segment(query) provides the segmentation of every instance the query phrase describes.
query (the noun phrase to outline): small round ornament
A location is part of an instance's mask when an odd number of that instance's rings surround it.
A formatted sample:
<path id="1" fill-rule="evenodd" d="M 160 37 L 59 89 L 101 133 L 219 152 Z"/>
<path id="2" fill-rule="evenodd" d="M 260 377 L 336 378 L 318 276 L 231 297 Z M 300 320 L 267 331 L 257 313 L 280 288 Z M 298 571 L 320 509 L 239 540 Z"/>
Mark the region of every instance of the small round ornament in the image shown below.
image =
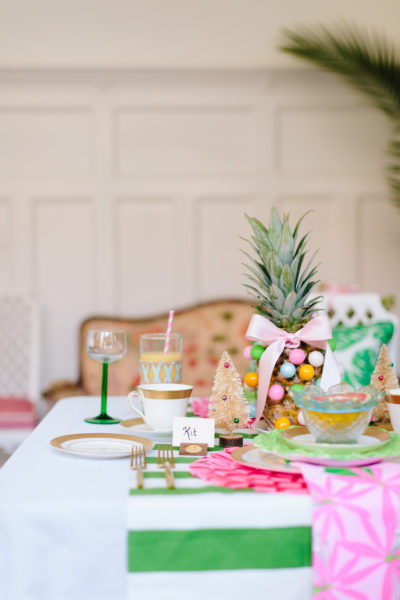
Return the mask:
<path id="1" fill-rule="evenodd" d="M 249 414 L 250 418 L 255 418 L 256 416 L 256 403 L 250 403 L 249 406 Z"/>
<path id="2" fill-rule="evenodd" d="M 225 401 L 227 400 L 227 396 L 226 395 L 222 395 L 222 400 Z"/>
<path id="3" fill-rule="evenodd" d="M 285 391 L 283 387 L 279 384 L 273 384 L 269 389 L 268 394 L 269 398 L 274 401 L 279 401 L 283 398 Z"/>
<path id="4" fill-rule="evenodd" d="M 333 338 L 328 340 L 328 343 L 332 351 L 335 351 L 336 347 L 336 342 Z"/>
<path id="5" fill-rule="evenodd" d="M 275 422 L 275 429 L 285 429 L 291 426 L 291 424 L 290 420 L 286 417 L 279 417 Z"/>
<path id="6" fill-rule="evenodd" d="M 290 351 L 289 356 L 289 361 L 295 365 L 299 365 L 303 363 L 304 362 L 306 357 L 306 353 L 302 350 L 300 349 L 294 349 Z"/>
<path id="7" fill-rule="evenodd" d="M 295 384 L 291 386 L 290 390 L 293 391 L 302 392 L 303 388 L 303 385 L 299 384 Z"/>
<path id="8" fill-rule="evenodd" d="M 306 381 L 308 381 L 312 379 L 314 375 L 314 367 L 308 364 L 304 364 L 300 366 L 299 370 L 299 374 L 300 378 Z"/>
<path id="9" fill-rule="evenodd" d="M 237 424 L 239 423 L 239 418 L 234 418 L 234 423 Z"/>
<path id="10" fill-rule="evenodd" d="M 250 353 L 252 358 L 257 361 L 259 361 L 262 355 L 265 350 L 264 346 L 260 345 L 261 344 L 257 344 L 253 346 L 252 347 Z"/>
<path id="11" fill-rule="evenodd" d="M 225 362 L 224 365 L 225 368 L 229 368 L 230 364 L 227 362 Z"/>
<path id="12" fill-rule="evenodd" d="M 381 375 L 377 378 L 381 381 L 383 381 L 384 377 L 384 376 Z"/>
<path id="13" fill-rule="evenodd" d="M 251 354 L 252 346 L 248 345 L 250 346 L 246 346 L 243 353 L 245 359 L 250 361 L 252 357 L 251 358 Z"/>
<path id="14" fill-rule="evenodd" d="M 324 356 L 321 352 L 317 351 L 312 351 L 308 356 L 308 363 L 314 367 L 319 367 L 323 365 L 324 361 Z"/>
<path id="15" fill-rule="evenodd" d="M 250 387 L 256 387 L 258 384 L 258 374 L 254 372 L 250 372 L 245 375 L 244 380 L 245 384 Z"/>
<path id="16" fill-rule="evenodd" d="M 280 370 L 280 374 L 284 377 L 288 379 L 292 378 L 295 374 L 296 372 L 296 368 L 294 364 L 290 362 L 285 362 L 281 365 Z"/>

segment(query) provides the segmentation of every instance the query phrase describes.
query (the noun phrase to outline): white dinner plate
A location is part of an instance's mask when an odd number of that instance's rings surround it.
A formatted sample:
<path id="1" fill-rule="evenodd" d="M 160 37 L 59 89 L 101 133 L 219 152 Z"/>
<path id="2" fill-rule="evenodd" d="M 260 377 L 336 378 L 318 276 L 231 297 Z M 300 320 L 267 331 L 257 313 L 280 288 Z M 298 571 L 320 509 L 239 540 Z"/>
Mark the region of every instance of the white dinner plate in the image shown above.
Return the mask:
<path id="1" fill-rule="evenodd" d="M 65 435 L 54 438 L 50 441 L 51 445 L 58 450 L 66 453 L 89 458 L 119 458 L 131 455 L 132 446 L 142 447 L 146 450 L 153 448 L 154 443 L 148 439 L 138 437 L 129 435 L 109 433 L 85 433 L 83 434 L 75 434 Z"/>

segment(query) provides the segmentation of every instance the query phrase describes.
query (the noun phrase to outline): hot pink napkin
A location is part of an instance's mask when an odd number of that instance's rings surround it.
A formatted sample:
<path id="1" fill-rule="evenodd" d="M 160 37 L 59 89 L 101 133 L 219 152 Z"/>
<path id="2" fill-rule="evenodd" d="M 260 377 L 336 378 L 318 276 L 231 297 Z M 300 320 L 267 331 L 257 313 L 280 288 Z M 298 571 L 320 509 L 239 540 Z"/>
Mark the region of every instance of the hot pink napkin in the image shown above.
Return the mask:
<path id="1" fill-rule="evenodd" d="M 208 417 L 209 405 L 209 398 L 207 397 L 200 397 L 192 400 L 191 407 L 192 405 L 192 410 L 195 416 L 200 416 L 198 417 L 206 418 Z"/>
<path id="2" fill-rule="evenodd" d="M 275 492 L 308 493 L 304 478 L 299 474 L 293 474 L 276 472 L 244 466 L 239 464 L 231 458 L 230 454 L 235 448 L 230 448 L 220 452 L 213 453 L 190 464 L 189 469 L 191 474 L 200 478 L 214 485 L 235 489 L 252 488 L 256 491 L 263 492 Z"/>
<path id="3" fill-rule="evenodd" d="M 349 475 L 328 472 L 321 467 L 298 463 L 314 502 L 312 537 L 314 589 L 313 600 L 398 600 L 400 596 L 400 467 L 393 463 L 384 463 L 365 469 L 350 469 Z"/>

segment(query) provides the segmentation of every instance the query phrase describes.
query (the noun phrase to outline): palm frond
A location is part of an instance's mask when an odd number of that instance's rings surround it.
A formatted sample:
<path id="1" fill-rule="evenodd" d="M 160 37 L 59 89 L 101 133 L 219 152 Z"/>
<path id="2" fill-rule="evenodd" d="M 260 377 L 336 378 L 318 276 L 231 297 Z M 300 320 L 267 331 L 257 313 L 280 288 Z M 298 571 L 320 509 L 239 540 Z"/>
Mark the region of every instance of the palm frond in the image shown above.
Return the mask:
<path id="1" fill-rule="evenodd" d="M 321 25 L 314 28 L 302 27 L 296 30 L 284 30 L 285 43 L 281 46 L 282 50 L 300 58 L 311 62 L 319 67 L 342 76 L 348 84 L 366 96 L 369 102 L 384 112 L 393 126 L 392 138 L 387 147 L 387 156 L 386 173 L 394 203 L 400 207 L 400 49 L 388 42 L 385 37 L 361 31 L 357 26 L 343 25 L 330 32 L 327 27 Z"/>
<path id="2" fill-rule="evenodd" d="M 282 50 L 312 62 L 318 66 L 344 77 L 351 86 L 367 95 L 372 103 L 385 112 L 388 116 L 397 120 L 400 116 L 400 52 L 398 48 L 390 44 L 385 38 L 359 31 L 356 26 L 352 27 L 345 24 L 334 33 L 322 25 L 314 29 L 305 27 L 300 28 L 296 31 L 284 30 L 284 34 L 288 42 L 281 47 Z"/>
<path id="3" fill-rule="evenodd" d="M 391 139 L 387 147 L 387 159 L 385 168 L 388 181 L 392 194 L 392 198 L 395 204 L 400 208 L 400 124 L 394 131 Z"/>

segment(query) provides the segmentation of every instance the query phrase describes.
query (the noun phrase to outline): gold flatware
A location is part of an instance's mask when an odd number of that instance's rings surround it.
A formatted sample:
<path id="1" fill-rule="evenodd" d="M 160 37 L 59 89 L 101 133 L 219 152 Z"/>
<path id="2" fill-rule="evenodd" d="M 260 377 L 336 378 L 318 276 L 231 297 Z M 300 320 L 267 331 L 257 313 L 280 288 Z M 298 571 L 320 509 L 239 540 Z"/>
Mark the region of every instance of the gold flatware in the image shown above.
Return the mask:
<path id="1" fill-rule="evenodd" d="M 175 484 L 173 474 L 171 468 L 175 468 L 175 462 L 173 453 L 173 449 L 171 444 L 158 444 L 158 452 L 157 463 L 159 468 L 165 468 L 166 480 L 168 490 L 169 489 L 175 489 Z"/>
<path id="2" fill-rule="evenodd" d="M 144 481 L 142 469 L 147 469 L 147 461 L 144 447 L 140 446 L 141 447 L 132 446 L 131 452 L 130 463 L 130 468 L 133 470 L 137 470 L 137 489 L 143 489 Z"/>

